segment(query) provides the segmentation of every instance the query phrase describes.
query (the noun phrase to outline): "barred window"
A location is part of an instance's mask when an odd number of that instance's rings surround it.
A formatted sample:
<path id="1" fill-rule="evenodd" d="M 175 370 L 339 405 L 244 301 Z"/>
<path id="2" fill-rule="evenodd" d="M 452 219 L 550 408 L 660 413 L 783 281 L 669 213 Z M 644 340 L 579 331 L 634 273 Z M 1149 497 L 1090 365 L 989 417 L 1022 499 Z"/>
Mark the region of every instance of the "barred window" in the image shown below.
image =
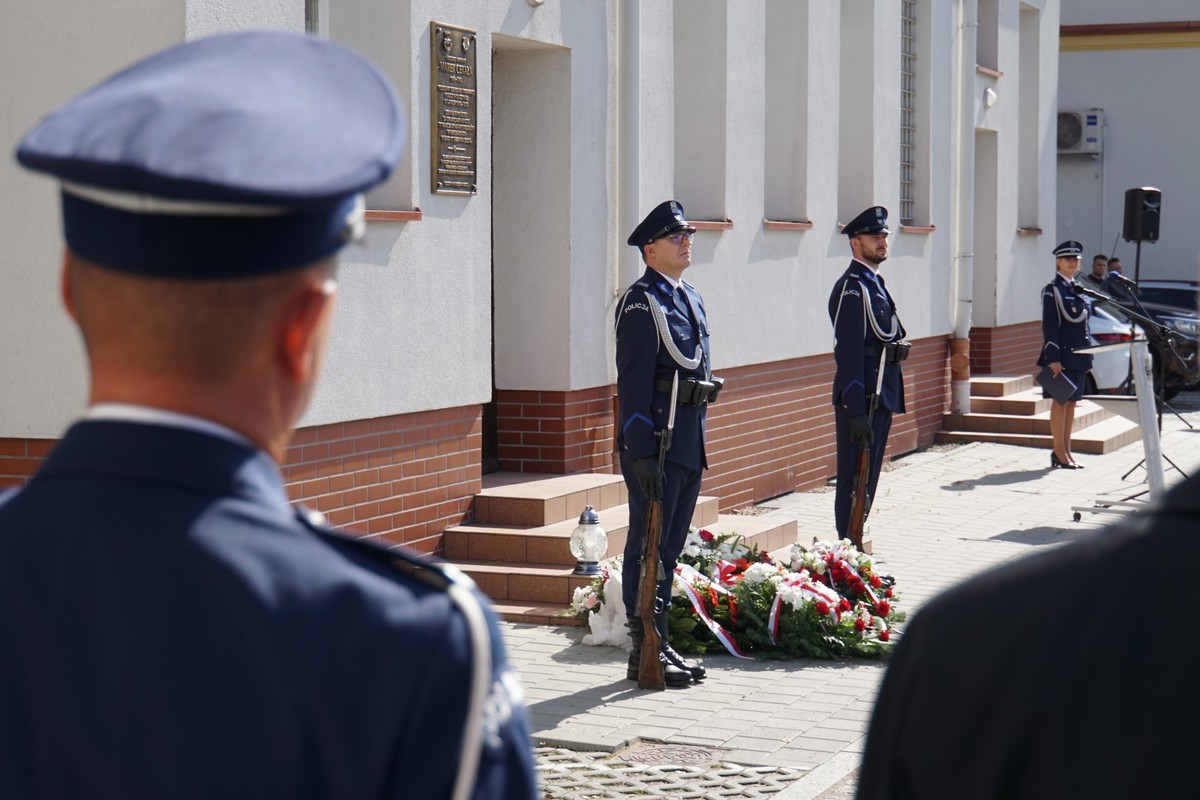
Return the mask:
<path id="1" fill-rule="evenodd" d="M 914 225 L 915 209 L 914 189 L 916 152 L 916 88 L 917 84 L 916 9 L 917 0 L 902 0 L 901 17 L 901 110 L 900 185 L 900 225 Z"/>

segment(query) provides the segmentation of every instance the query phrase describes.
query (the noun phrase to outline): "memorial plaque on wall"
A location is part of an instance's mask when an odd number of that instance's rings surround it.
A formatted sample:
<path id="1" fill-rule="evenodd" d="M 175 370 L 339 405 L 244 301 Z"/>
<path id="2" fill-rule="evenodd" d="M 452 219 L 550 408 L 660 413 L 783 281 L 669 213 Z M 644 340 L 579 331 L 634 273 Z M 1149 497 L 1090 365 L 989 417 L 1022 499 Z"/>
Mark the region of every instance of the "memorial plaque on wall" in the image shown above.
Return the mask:
<path id="1" fill-rule="evenodd" d="M 436 22 L 431 22 L 432 132 L 432 192 L 449 194 L 474 194 L 477 190 L 477 129 L 478 115 L 476 57 L 476 31 Z"/>

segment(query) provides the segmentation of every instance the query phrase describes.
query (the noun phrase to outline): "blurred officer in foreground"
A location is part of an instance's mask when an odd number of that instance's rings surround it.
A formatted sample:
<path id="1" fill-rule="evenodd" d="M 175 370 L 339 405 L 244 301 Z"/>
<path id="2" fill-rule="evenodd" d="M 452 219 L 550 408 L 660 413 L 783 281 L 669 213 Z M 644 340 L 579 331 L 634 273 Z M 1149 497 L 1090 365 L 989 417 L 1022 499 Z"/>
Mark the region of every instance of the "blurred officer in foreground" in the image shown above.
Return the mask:
<path id="1" fill-rule="evenodd" d="M 1187 732 L 1200 714 L 1200 695 L 1193 689 L 1200 648 L 1189 627 L 1195 587 L 1189 573 L 1200 558 L 1200 478 L 1194 476 L 1167 494 L 1157 508 L 1045 554 L 1034 555 L 976 577 L 934 598 L 909 621 L 889 664 L 872 716 L 858 787 L 859 800 L 1062 800 L 1066 798 L 1162 798 L 1188 795 L 1195 784 L 1195 735 Z"/>
<path id="2" fill-rule="evenodd" d="M 630 521 L 622 571 L 622 593 L 634 648 L 628 663 L 627 678 L 637 681 L 644 628 L 637 612 L 639 566 L 648 502 L 661 499 L 663 508 L 660 553 L 666 577 L 658 586 L 662 607 L 657 616 L 667 686 L 681 687 L 705 677 L 704 667 L 686 662 L 669 646 L 667 625 L 674 567 L 684 545 L 707 464 L 704 439 L 707 404 L 715 399 L 721 383 L 712 379 L 707 322 L 703 302 L 697 290 L 681 278 L 691 263 L 691 245 L 695 230 L 685 219 L 682 206 L 674 200 L 657 205 L 635 229 L 626 242 L 638 249 L 648 269 L 628 288 L 617 307 L 615 317 L 620 463 L 628 490 Z M 663 470 L 658 465 L 659 436 L 668 424 L 672 379 L 677 372 L 680 378 L 673 434 Z"/>
<path id="3" fill-rule="evenodd" d="M 69 431 L 28 486 L 0 505 L 0 632 L 7 654 L 0 664 L 0 796 L 15 798 L 530 798 L 537 797 L 526 714 L 493 617 L 469 583 L 447 568 L 344 536 L 290 506 L 277 469 L 320 370 L 336 295 L 336 252 L 363 230 L 361 192 L 387 178 L 403 149 L 402 113 L 384 75 L 352 52 L 317 37 L 250 31 L 189 42 L 145 59 L 52 113 L 27 134 L 16 155 L 24 166 L 60 179 L 66 245 L 61 297 L 82 334 L 91 370 L 90 409 Z"/>
<path id="4" fill-rule="evenodd" d="M 835 524 L 839 536 L 845 538 L 848 529 L 855 473 L 861 447 L 870 448 L 867 498 L 874 498 L 893 415 L 905 411 L 903 378 L 900 363 L 908 357 L 909 343 L 879 269 L 888 256 L 887 209 L 877 206 L 865 210 L 844 227 L 854 259 L 834 286 L 827 307 L 834 329 L 834 356 L 836 367 L 833 389 L 837 451 L 837 473 L 835 503 Z M 874 413 L 868 415 L 881 363 L 884 369 Z"/>

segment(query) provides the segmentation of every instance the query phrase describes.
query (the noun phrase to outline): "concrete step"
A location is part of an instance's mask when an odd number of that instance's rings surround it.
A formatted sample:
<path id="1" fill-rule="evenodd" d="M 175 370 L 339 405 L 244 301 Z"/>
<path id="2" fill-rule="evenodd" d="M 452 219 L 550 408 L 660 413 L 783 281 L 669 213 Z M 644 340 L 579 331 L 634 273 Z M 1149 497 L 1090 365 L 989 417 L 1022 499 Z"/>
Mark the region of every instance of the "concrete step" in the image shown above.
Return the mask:
<path id="1" fill-rule="evenodd" d="M 574 566 L 575 562 L 568 549 L 569 536 L 579 522 L 576 517 L 544 526 L 526 527 L 488 523 L 472 523 L 448 528 L 444 534 L 444 554 L 446 559 L 457 564 L 462 561 Z M 606 532 L 608 540 L 608 557 L 621 553 L 624 547 L 628 525 L 628 506 L 621 505 L 598 510 L 599 524 Z M 715 524 L 719 518 L 719 498 L 702 496 L 698 500 L 691 524 L 700 527 Z"/>
<path id="2" fill-rule="evenodd" d="M 965 414 L 946 412 L 943 417 L 943 430 L 950 432 L 993 433 L 1018 434 L 1049 434 L 1050 409 L 1019 415 L 1003 413 L 983 413 L 975 411 L 972 402 L 972 412 Z M 1080 400 L 1075 407 L 1073 429 L 1079 431 L 1112 416 L 1109 412 L 1095 404 L 1085 400 Z"/>
<path id="3" fill-rule="evenodd" d="M 574 566 L 561 565 L 455 560 L 455 565 L 473 578 L 484 593 L 488 595 L 501 618 L 508 621 L 540 624 L 582 625 L 586 623 L 569 615 L 569 605 L 575 589 L 592 581 L 589 577 L 571 574 Z M 703 527 L 717 534 L 738 533 L 762 550 L 781 550 L 798 540 L 797 521 L 768 513 L 759 515 L 722 515 Z M 613 549 L 610 537 L 610 554 Z"/>
<path id="4" fill-rule="evenodd" d="M 613 508 L 627 503 L 627 490 L 621 475 L 601 474 L 546 475 L 541 474 L 499 472 L 483 476 L 482 489 L 475 497 L 475 521 L 479 523 L 532 527 L 549 525 L 570 520 L 576 524 L 580 514 L 586 505 L 592 505 L 597 511 Z"/>
<path id="5" fill-rule="evenodd" d="M 991 375 L 971 376 L 970 381 L 970 393 L 972 397 L 1002 397 L 1031 389 L 1034 384 L 1032 374 L 1025 374 L 1021 375 Z"/>
<path id="6" fill-rule="evenodd" d="M 1120 417 L 1110 416 L 1084 428 L 1073 430 L 1071 448 L 1073 452 L 1097 455 L 1111 452 L 1134 442 L 1140 441 L 1141 433 L 1137 425 Z M 941 431 L 936 436 L 937 443 L 991 442 L 1052 450 L 1052 440 L 1049 434 L 964 431 Z"/>
<path id="7" fill-rule="evenodd" d="M 1052 400 L 1042 397 L 1040 387 L 1021 391 L 1004 396 L 993 397 L 987 396 L 971 396 L 971 413 L 1002 414 L 1017 416 L 1033 415 L 1043 412 L 1049 411 Z"/>

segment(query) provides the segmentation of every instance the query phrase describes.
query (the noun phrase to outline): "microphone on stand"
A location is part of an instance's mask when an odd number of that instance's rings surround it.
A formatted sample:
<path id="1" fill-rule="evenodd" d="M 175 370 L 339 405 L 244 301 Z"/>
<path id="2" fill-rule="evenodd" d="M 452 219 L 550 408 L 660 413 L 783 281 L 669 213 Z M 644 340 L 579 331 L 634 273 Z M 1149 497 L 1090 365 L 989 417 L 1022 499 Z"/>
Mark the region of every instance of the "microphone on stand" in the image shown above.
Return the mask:
<path id="1" fill-rule="evenodd" d="M 1111 273 L 1112 277 L 1113 277 L 1120 282 L 1128 286 L 1136 287 L 1137 286 L 1136 282 L 1129 278 L 1118 272 L 1113 272 L 1115 273 Z"/>
<path id="2" fill-rule="evenodd" d="M 1108 295 L 1085 287 L 1078 282 L 1074 282 L 1074 291 L 1087 297 L 1100 301 L 1112 302 L 1113 298 Z"/>

